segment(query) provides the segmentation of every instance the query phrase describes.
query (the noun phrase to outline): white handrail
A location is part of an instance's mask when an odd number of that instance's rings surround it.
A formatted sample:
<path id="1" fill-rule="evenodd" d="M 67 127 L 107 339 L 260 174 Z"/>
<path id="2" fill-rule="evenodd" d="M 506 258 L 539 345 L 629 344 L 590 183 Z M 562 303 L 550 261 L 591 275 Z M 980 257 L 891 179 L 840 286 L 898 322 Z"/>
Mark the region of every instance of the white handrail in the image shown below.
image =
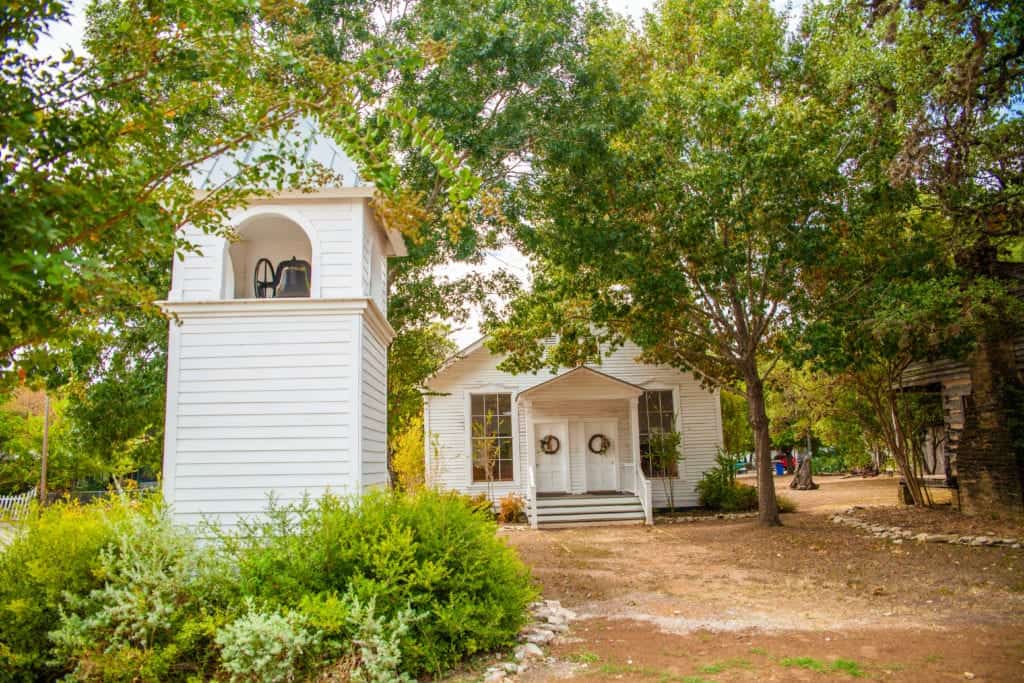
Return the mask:
<path id="1" fill-rule="evenodd" d="M 636 493 L 641 503 L 643 509 L 646 525 L 653 525 L 654 521 L 653 516 L 653 501 L 650 483 L 644 476 L 640 463 L 640 457 L 634 458 L 634 477 L 636 481 Z"/>
<path id="2" fill-rule="evenodd" d="M 535 471 L 533 467 L 528 467 L 528 518 L 531 528 L 538 528 L 537 513 L 537 497 Z"/>

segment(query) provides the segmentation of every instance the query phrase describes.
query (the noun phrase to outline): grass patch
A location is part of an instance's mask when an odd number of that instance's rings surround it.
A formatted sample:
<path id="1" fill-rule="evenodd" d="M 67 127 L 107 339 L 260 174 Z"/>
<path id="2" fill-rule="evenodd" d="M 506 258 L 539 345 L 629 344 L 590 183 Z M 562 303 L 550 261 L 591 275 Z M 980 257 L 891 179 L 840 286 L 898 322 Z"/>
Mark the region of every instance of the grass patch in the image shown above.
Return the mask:
<path id="1" fill-rule="evenodd" d="M 853 677 L 864 677 L 865 673 L 861 666 L 856 661 L 841 659 L 837 659 L 829 665 L 829 669 L 836 672 L 841 672 Z"/>
<path id="2" fill-rule="evenodd" d="M 590 664 L 598 662 L 601 658 L 596 653 L 589 651 L 583 651 L 581 652 L 573 653 L 568 656 L 568 659 L 573 662 L 585 664 Z"/>
<path id="3" fill-rule="evenodd" d="M 657 679 L 658 683 L 715 683 L 711 680 L 698 676 L 679 676 L 671 672 L 637 665 L 626 665 L 609 662 L 605 662 L 598 668 L 598 673 L 607 676 L 620 677 L 624 676 Z"/>
<path id="4" fill-rule="evenodd" d="M 749 653 L 754 655 L 767 656 L 768 654 L 767 650 L 763 648 L 759 647 L 753 647 L 749 649 Z"/>
<path id="5" fill-rule="evenodd" d="M 810 657 L 784 657 L 778 661 L 783 666 L 789 668 L 799 668 L 812 671 L 842 673 L 856 678 L 863 677 L 866 673 L 861 665 L 853 660 L 839 659 L 829 663 Z"/>
<path id="6" fill-rule="evenodd" d="M 815 671 L 823 671 L 827 668 L 825 663 L 819 660 L 809 657 L 783 657 L 780 661 L 781 665 L 788 668 L 798 668 Z"/>
<path id="7" fill-rule="evenodd" d="M 729 669 L 748 669 L 752 666 L 750 662 L 744 659 L 738 658 L 732 658 L 721 662 L 717 662 L 700 667 L 701 672 L 707 674 L 714 674 L 721 673 Z"/>

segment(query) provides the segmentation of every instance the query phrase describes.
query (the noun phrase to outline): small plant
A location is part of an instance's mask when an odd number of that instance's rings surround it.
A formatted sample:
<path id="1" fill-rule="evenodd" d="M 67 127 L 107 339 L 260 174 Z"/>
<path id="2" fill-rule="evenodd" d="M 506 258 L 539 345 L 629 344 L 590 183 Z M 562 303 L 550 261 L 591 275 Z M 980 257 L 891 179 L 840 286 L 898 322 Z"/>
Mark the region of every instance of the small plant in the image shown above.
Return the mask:
<path id="1" fill-rule="evenodd" d="M 716 457 L 716 466 L 708 470 L 697 484 L 697 488 L 701 504 L 708 509 L 729 512 L 743 512 L 757 509 L 758 499 L 756 488 L 736 481 L 736 460 L 733 456 L 720 452 Z"/>
<path id="2" fill-rule="evenodd" d="M 837 659 L 828 667 L 833 671 L 845 673 L 855 678 L 864 677 L 865 672 L 857 662 L 843 659 Z"/>
<path id="3" fill-rule="evenodd" d="M 583 651 L 581 652 L 573 653 L 568 656 L 569 660 L 577 663 L 588 664 L 592 664 L 597 662 L 601 659 L 596 653 L 589 651 Z"/>
<path id="4" fill-rule="evenodd" d="M 520 522 L 525 521 L 526 503 L 525 499 L 520 495 L 516 493 L 510 493 L 499 501 L 499 510 L 497 518 L 499 522 L 506 523 Z"/>
<path id="5" fill-rule="evenodd" d="M 672 430 L 670 431 L 653 431 L 649 436 L 649 451 L 646 457 L 649 461 L 652 475 L 661 479 L 669 506 L 671 512 L 674 512 L 674 491 L 673 480 L 677 475 L 678 461 L 682 458 L 680 450 L 683 438 L 679 432 Z"/>
<path id="6" fill-rule="evenodd" d="M 481 492 L 473 495 L 462 495 L 466 504 L 473 512 L 480 513 L 493 518 L 494 512 L 492 500 L 490 496 L 486 493 Z"/>
<path id="7" fill-rule="evenodd" d="M 792 668 L 798 668 L 815 671 L 824 671 L 827 667 L 822 661 L 809 657 L 784 657 L 779 661 L 783 667 Z"/>
<path id="8" fill-rule="evenodd" d="M 791 513 L 796 511 L 798 507 L 797 503 L 787 496 L 779 494 L 776 498 L 778 510 L 781 513 Z"/>
<path id="9" fill-rule="evenodd" d="M 250 681 L 262 683 L 271 683 L 294 680 L 297 669 L 308 649 L 315 645 L 317 638 L 316 634 L 308 632 L 304 620 L 300 615 L 257 611 L 250 599 L 247 613 L 228 624 L 217 633 L 215 641 L 221 650 L 221 662 L 224 669 L 231 674 L 231 681 Z"/>
<path id="10" fill-rule="evenodd" d="M 354 628 L 353 642 L 356 646 L 358 661 L 356 667 L 351 676 L 352 683 L 413 683 L 414 679 L 401 671 L 402 658 L 401 641 L 408 633 L 413 617 L 411 610 L 402 610 L 391 619 L 385 619 L 378 615 L 373 598 L 365 604 L 353 597 L 350 603 L 349 620 Z"/>

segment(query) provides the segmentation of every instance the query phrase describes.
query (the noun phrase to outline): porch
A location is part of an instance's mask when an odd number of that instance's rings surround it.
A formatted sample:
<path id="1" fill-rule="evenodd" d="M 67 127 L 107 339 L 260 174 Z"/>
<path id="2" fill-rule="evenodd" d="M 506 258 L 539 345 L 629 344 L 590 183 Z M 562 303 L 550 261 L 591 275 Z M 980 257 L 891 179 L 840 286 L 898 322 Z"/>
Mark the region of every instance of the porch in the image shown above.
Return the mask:
<path id="1" fill-rule="evenodd" d="M 534 528 L 617 522 L 652 524 L 654 507 L 651 484 L 641 468 L 639 402 L 646 389 L 587 367 L 579 367 L 553 379 L 520 392 L 516 397 L 517 410 L 524 416 L 528 446 L 526 450 L 527 502 L 530 523 Z"/>

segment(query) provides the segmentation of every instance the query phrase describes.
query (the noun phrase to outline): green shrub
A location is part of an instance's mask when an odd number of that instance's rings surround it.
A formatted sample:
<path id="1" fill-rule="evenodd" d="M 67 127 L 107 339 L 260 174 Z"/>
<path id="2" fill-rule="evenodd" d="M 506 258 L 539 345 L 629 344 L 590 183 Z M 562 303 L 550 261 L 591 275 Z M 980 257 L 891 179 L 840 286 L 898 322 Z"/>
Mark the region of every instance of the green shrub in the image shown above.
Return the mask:
<path id="1" fill-rule="evenodd" d="M 705 472 L 697 484 L 697 489 L 701 505 L 711 510 L 723 510 L 733 492 L 736 487 L 735 466 L 736 459 L 728 454 L 720 452 L 716 457 L 716 465 Z"/>
<path id="2" fill-rule="evenodd" d="M 279 613 L 257 611 L 251 599 L 248 603 L 248 612 L 223 627 L 216 635 L 216 644 L 220 647 L 222 666 L 231 676 L 232 681 L 242 680 L 263 683 L 294 680 L 309 650 L 316 649 L 318 635 L 308 629 L 306 621 L 301 615 L 294 613 L 283 615 Z"/>
<path id="3" fill-rule="evenodd" d="M 273 509 L 263 521 L 242 526 L 238 534 L 223 534 L 214 542 L 203 542 L 190 530 L 174 527 L 160 505 L 106 501 L 86 506 L 54 505 L 29 522 L 0 557 L 0 682 L 68 679 L 113 681 L 234 680 L 268 681 L 311 676 L 328 666 L 341 677 L 366 682 L 407 680 L 406 673 L 444 670 L 469 654 L 513 643 L 535 595 L 527 571 L 513 551 L 497 538 L 491 516 L 472 509 L 462 496 L 425 491 L 413 496 L 388 493 L 369 494 L 358 501 L 326 497 L 315 503 Z"/>
<path id="4" fill-rule="evenodd" d="M 720 508 L 724 512 L 743 512 L 752 511 L 758 509 L 758 493 L 756 488 L 746 484 L 738 483 L 734 483 L 730 489 L 726 490 Z"/>
<path id="5" fill-rule="evenodd" d="M 96 572 L 104 584 L 85 595 L 69 595 L 59 627 L 50 633 L 56 660 L 73 663 L 76 679 L 123 680 L 163 680 L 171 677 L 171 667 L 184 665 L 201 670 L 214 666 L 209 629 L 185 628 L 186 622 L 203 621 L 206 616 L 230 605 L 234 600 L 230 570 L 211 546 L 199 547 L 193 534 L 173 526 L 161 505 L 148 505 L 116 524 L 113 542 L 100 551 Z"/>
<path id="6" fill-rule="evenodd" d="M 72 616 L 76 613 L 68 607 L 67 597 L 83 597 L 103 586 L 101 551 L 115 542 L 118 525 L 138 511 L 138 504 L 106 499 L 87 506 L 70 503 L 59 503 L 44 509 L 41 514 L 23 522 L 18 534 L 0 555 L 0 680 L 23 680 L 28 681 L 57 678 L 66 669 L 51 661 L 49 632 L 59 624 L 62 608 Z"/>
<path id="7" fill-rule="evenodd" d="M 513 643 L 526 618 L 526 606 L 535 596 L 527 570 L 512 549 L 496 537 L 494 522 L 468 506 L 462 496 L 425 490 L 411 496 L 377 491 L 355 501 L 326 496 L 314 503 L 271 509 L 265 521 L 241 526 L 239 534 L 222 538 L 238 569 L 241 591 L 268 604 L 286 608 L 299 607 L 310 595 L 349 596 L 363 604 L 373 603 L 381 619 L 393 620 L 407 610 L 418 617 L 399 640 L 404 670 L 414 673 L 445 670 L 470 654 Z"/>
<path id="8" fill-rule="evenodd" d="M 705 472 L 696 485 L 701 505 L 710 510 L 726 512 L 742 512 L 756 510 L 758 506 L 758 495 L 755 487 L 736 481 L 736 458 L 728 454 L 720 453 L 716 457 L 716 465 Z"/>

